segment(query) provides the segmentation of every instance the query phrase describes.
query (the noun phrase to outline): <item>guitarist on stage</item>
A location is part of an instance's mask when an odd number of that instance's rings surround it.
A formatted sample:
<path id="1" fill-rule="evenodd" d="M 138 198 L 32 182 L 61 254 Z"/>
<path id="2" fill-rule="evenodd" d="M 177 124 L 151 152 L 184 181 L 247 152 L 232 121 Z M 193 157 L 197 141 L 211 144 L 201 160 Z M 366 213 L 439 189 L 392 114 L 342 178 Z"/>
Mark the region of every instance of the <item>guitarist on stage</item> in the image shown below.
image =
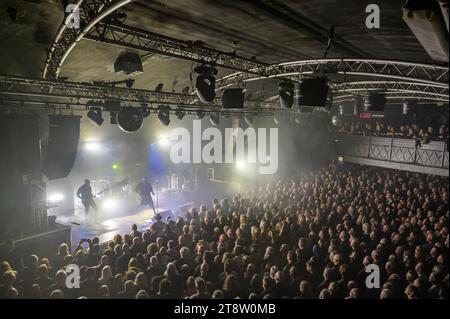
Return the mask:
<path id="1" fill-rule="evenodd" d="M 91 186 L 90 185 L 90 180 L 86 178 L 83 185 L 79 187 L 78 191 L 77 192 L 77 197 L 80 198 L 85 209 L 85 213 L 88 214 L 91 207 L 97 212 L 97 208 L 96 204 L 93 199 L 94 197 Z"/>
<path id="2" fill-rule="evenodd" d="M 148 181 L 147 178 L 144 177 L 141 182 L 138 183 L 135 189 L 136 193 L 140 196 L 141 202 L 141 206 L 150 206 L 153 210 L 155 215 L 157 214 L 154 205 L 152 197 L 152 195 L 156 195 L 155 194 L 151 185 Z"/>

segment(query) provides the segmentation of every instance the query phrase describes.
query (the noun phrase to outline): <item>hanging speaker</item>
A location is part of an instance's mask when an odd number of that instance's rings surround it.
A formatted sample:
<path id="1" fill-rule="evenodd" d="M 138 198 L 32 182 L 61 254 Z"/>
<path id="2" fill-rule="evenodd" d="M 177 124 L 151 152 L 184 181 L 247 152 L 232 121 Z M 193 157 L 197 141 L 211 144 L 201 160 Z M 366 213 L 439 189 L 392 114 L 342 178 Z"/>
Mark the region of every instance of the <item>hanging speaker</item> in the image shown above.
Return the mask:
<path id="1" fill-rule="evenodd" d="M 377 112 L 383 112 L 385 108 L 386 102 L 386 97 L 384 92 L 380 92 L 374 91 L 373 92 L 369 92 L 369 94 L 365 97 L 364 104 L 364 109 L 368 111 Z"/>
<path id="2" fill-rule="evenodd" d="M 299 106 L 303 106 L 322 107 L 326 106 L 327 100 L 328 90 L 329 88 L 327 84 L 327 79 L 318 78 L 316 79 L 305 79 L 300 83 L 298 91 L 298 100 Z"/>
<path id="3" fill-rule="evenodd" d="M 52 180 L 67 177 L 73 166 L 76 157 L 80 133 L 80 116 L 53 115 L 49 115 L 49 138 L 46 144 L 45 156 L 43 163 L 43 171 L 49 180 Z"/>
<path id="4" fill-rule="evenodd" d="M 229 88 L 231 89 L 226 89 L 223 91 L 222 98 L 222 107 L 225 109 L 235 109 L 240 108 L 240 109 L 244 107 L 244 100 L 245 96 L 243 92 L 243 89 L 239 88 Z"/>

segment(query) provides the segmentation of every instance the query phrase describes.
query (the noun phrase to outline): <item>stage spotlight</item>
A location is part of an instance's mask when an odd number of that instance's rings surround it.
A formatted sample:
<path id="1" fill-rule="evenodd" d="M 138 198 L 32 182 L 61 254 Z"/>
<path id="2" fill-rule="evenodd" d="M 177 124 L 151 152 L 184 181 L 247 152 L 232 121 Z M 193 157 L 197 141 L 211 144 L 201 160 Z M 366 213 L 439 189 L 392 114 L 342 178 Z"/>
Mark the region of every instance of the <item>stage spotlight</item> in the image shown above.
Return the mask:
<path id="1" fill-rule="evenodd" d="M 116 207 L 117 207 L 118 201 L 116 199 L 112 198 L 107 198 L 101 202 L 101 205 L 100 205 L 102 209 L 112 209 Z"/>
<path id="2" fill-rule="evenodd" d="M 161 138 L 157 140 L 157 144 L 164 147 L 169 145 L 170 144 L 170 140 L 167 138 Z"/>
<path id="3" fill-rule="evenodd" d="M 210 115 L 210 121 L 211 125 L 216 126 L 220 123 L 220 116 L 219 112 L 211 112 Z"/>
<path id="4" fill-rule="evenodd" d="M 159 107 L 158 118 L 160 121 L 164 126 L 168 126 L 170 123 L 170 107 L 166 106 L 161 106 Z"/>
<path id="5" fill-rule="evenodd" d="M 202 65 L 195 68 L 194 70 L 198 75 L 196 81 L 196 89 L 197 95 L 200 100 L 205 103 L 212 102 L 215 97 L 215 79 L 214 75 L 217 75 L 217 69 L 209 66 Z"/>
<path id="6" fill-rule="evenodd" d="M 125 132 L 129 133 L 134 132 L 138 130 L 142 127 L 143 121 L 143 116 L 140 110 L 136 108 L 130 107 L 123 107 L 118 113 L 117 117 L 117 121 L 119 128 Z"/>
<path id="7" fill-rule="evenodd" d="M 185 114 L 186 113 L 184 109 L 180 108 L 178 108 L 175 112 L 175 116 L 180 120 L 182 120 L 184 118 Z"/>
<path id="8" fill-rule="evenodd" d="M 333 115 L 331 119 L 332 124 L 335 126 L 339 125 L 338 124 L 338 117 L 337 115 Z"/>
<path id="9" fill-rule="evenodd" d="M 205 112 L 203 110 L 199 110 L 196 112 L 197 116 L 198 119 L 202 119 L 205 115 Z"/>
<path id="10" fill-rule="evenodd" d="M 91 107 L 88 112 L 87 115 L 87 116 L 93 124 L 98 125 L 96 126 L 101 126 L 104 121 L 104 120 L 102 117 L 102 111 L 100 107 Z"/>
<path id="11" fill-rule="evenodd" d="M 150 116 L 151 112 L 150 113 L 150 108 L 146 106 L 143 106 L 141 109 L 141 113 L 144 118 L 148 118 L 146 117 Z"/>
<path id="12" fill-rule="evenodd" d="M 84 145 L 84 147 L 85 149 L 90 152 L 96 152 L 100 150 L 101 148 L 101 147 L 100 143 L 94 142 L 89 142 Z"/>
<path id="13" fill-rule="evenodd" d="M 279 92 L 280 104 L 282 108 L 292 108 L 293 103 L 294 99 L 294 87 L 292 83 L 284 81 L 279 83 Z"/>
<path id="14" fill-rule="evenodd" d="M 49 195 L 47 199 L 48 203 L 52 204 L 56 204 L 62 202 L 64 199 L 64 194 L 60 193 L 54 193 Z"/>
<path id="15" fill-rule="evenodd" d="M 243 161 L 237 161 L 236 164 L 236 168 L 240 170 L 244 170 L 246 167 L 246 163 Z"/>

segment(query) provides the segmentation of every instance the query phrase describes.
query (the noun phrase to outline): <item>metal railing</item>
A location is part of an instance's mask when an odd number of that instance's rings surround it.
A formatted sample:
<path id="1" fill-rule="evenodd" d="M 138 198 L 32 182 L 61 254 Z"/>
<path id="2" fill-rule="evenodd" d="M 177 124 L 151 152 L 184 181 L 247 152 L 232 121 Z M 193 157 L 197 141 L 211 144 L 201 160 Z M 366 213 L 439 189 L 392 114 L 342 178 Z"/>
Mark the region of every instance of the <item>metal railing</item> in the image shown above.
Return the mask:
<path id="1" fill-rule="evenodd" d="M 334 138 L 337 152 L 339 156 L 367 159 L 419 166 L 431 168 L 449 169 L 449 155 L 448 144 L 442 141 L 432 141 L 426 144 L 421 143 L 417 140 L 413 139 L 400 138 L 380 137 L 336 134 Z M 427 173 L 431 172 L 427 169 Z"/>

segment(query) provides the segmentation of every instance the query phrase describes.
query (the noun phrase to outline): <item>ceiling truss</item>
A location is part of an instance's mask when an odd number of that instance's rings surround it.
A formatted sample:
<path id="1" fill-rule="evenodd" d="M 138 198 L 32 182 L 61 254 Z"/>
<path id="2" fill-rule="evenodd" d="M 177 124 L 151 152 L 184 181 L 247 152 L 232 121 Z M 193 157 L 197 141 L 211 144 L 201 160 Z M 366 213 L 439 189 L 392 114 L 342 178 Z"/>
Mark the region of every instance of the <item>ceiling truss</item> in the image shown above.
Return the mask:
<path id="1" fill-rule="evenodd" d="M 257 61 L 256 58 L 244 58 L 233 53 L 217 50 L 209 47 L 204 44 L 191 41 L 185 41 L 169 37 L 121 24 L 117 24 L 106 22 L 101 22 L 94 27 L 83 37 L 86 39 L 138 50 L 186 60 L 202 64 L 210 64 L 216 66 L 238 71 L 249 72 L 255 75 L 263 75 L 265 69 L 269 64 Z"/>
<path id="2" fill-rule="evenodd" d="M 121 101 L 123 106 L 135 106 L 140 107 L 144 105 L 151 106 L 167 105 L 174 108 L 182 107 L 188 110 L 221 111 L 228 113 L 243 113 L 247 112 L 260 114 L 265 113 L 294 112 L 293 110 L 282 110 L 278 103 L 267 101 L 245 101 L 244 109 L 238 109 L 222 110 L 221 101 L 218 97 L 212 103 L 206 104 L 199 101 L 197 97 L 189 94 L 185 94 L 153 91 L 105 85 L 95 85 L 88 83 L 71 82 L 59 80 L 54 80 L 36 79 L 4 75 L 0 75 L 0 99 L 10 101 L 16 101 L 31 102 L 47 104 L 60 105 L 63 109 L 66 104 L 71 107 L 79 105 L 84 106 L 88 100 L 101 101 L 114 100 Z"/>
<path id="3" fill-rule="evenodd" d="M 448 67 L 440 65 L 413 63 L 401 61 L 374 60 L 364 59 L 319 59 L 317 60 L 306 60 L 290 62 L 272 65 L 264 70 L 265 76 L 255 76 L 250 73 L 238 72 L 222 77 L 216 81 L 217 89 L 221 89 L 232 86 L 239 85 L 245 82 L 256 81 L 269 78 L 291 77 L 289 78 L 299 81 L 304 77 L 315 76 L 326 76 L 330 74 L 366 76 L 428 84 L 448 89 L 449 73 Z"/>

